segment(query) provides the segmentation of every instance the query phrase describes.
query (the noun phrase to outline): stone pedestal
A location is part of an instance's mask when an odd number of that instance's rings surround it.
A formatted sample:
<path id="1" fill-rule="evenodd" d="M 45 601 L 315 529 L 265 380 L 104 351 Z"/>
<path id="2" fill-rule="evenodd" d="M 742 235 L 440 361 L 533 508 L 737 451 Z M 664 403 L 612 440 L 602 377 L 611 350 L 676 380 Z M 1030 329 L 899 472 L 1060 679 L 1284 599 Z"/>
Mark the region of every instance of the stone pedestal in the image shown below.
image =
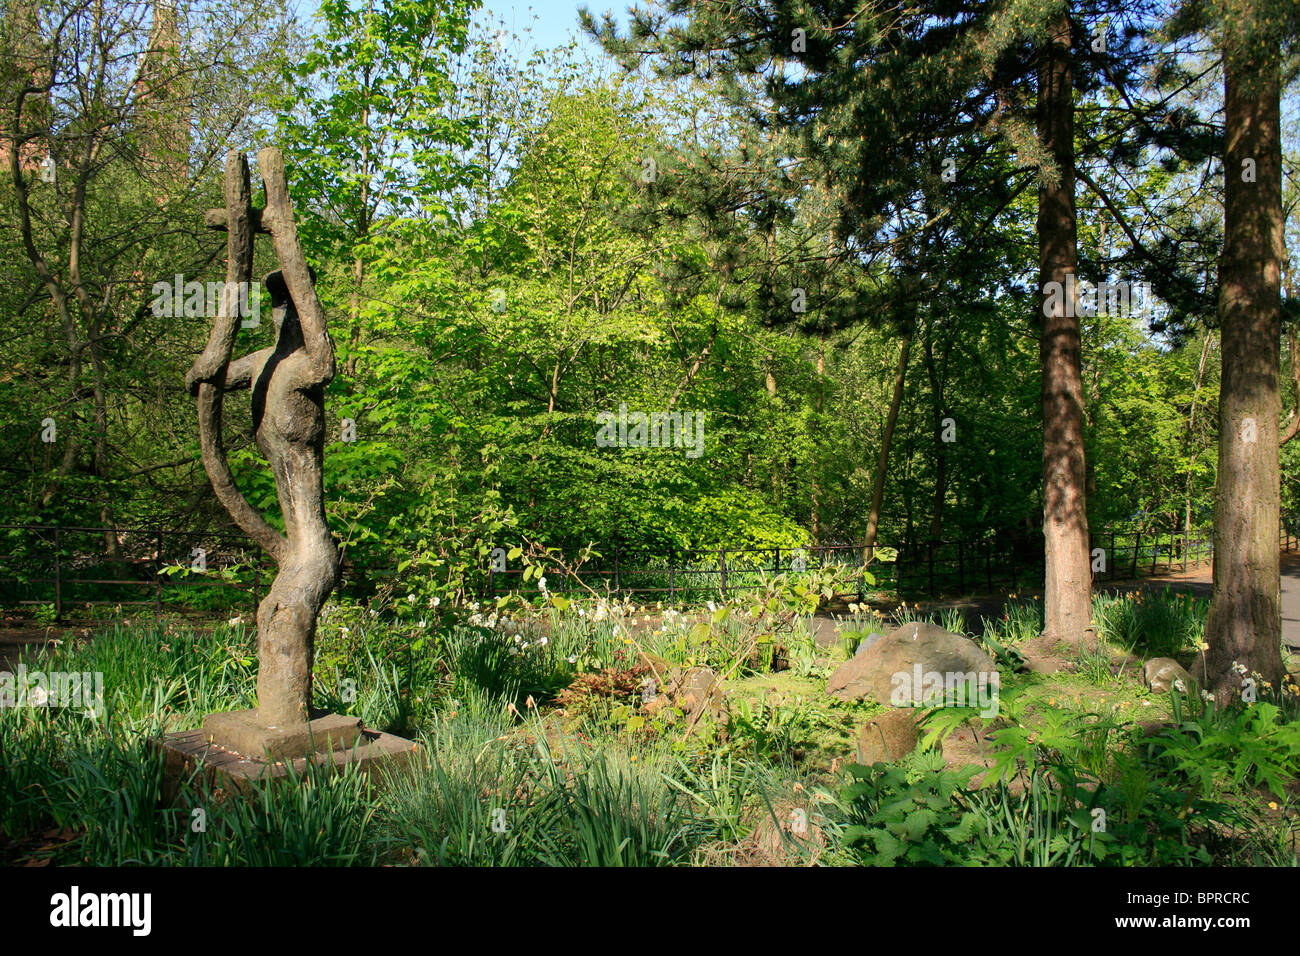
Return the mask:
<path id="1" fill-rule="evenodd" d="M 203 740 L 246 757 L 279 761 L 302 757 L 311 753 L 351 749 L 363 735 L 361 719 L 334 714 L 320 714 L 307 723 L 292 727 L 282 727 L 265 723 L 260 717 L 257 709 L 211 714 L 204 718 L 202 729 Z"/>
<path id="2" fill-rule="evenodd" d="M 151 742 L 164 753 L 164 797 L 173 801 L 182 785 L 197 769 L 212 787 L 234 792 L 248 792 L 252 782 L 304 775 L 309 763 L 337 770 L 353 763 L 378 783 L 375 770 L 386 772 L 400 769 L 419 753 L 419 745 L 402 737 L 364 729 L 358 718 L 332 714 L 321 714 L 306 725 L 288 729 L 265 725 L 258 721 L 256 711 L 240 711 L 206 716 L 201 730 L 172 733 Z"/>

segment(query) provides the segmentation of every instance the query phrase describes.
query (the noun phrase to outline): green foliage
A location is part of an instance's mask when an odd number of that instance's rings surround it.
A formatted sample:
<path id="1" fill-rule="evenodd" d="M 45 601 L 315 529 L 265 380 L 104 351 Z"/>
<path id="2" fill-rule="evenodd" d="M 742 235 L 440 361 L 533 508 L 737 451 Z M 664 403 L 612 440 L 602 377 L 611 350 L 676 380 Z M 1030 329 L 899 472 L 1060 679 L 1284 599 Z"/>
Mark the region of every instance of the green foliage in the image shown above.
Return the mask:
<path id="1" fill-rule="evenodd" d="M 1197 795 L 1212 795 L 1227 787 L 1238 789 L 1266 788 L 1279 799 L 1286 797 L 1289 787 L 1300 775 L 1300 721 L 1272 702 L 1260 701 L 1248 706 L 1219 707 L 1211 703 L 1198 704 L 1194 699 L 1177 705 L 1174 726 L 1161 731 L 1147 744 L 1157 765 Z"/>
<path id="2" fill-rule="evenodd" d="M 874 866 L 905 865 L 939 865 L 987 862 L 992 851 L 978 825 L 979 817 L 954 799 L 977 771 L 972 767 L 955 772 L 926 766 L 916 780 L 902 767 L 879 764 L 872 768 L 855 765 L 848 769 L 854 781 L 845 788 L 842 795 L 846 816 L 841 840 L 860 864 Z"/>

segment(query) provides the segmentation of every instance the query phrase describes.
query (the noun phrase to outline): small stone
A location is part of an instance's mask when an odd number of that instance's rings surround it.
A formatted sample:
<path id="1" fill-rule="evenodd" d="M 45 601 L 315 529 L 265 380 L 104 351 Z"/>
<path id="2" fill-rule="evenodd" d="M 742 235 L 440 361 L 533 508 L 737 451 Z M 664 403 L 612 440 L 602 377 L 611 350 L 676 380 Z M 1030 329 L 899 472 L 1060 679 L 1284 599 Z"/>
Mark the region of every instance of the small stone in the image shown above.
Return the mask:
<path id="1" fill-rule="evenodd" d="M 1168 693 L 1172 689 L 1177 690 L 1181 693 L 1191 693 L 1195 682 L 1184 668 L 1171 658 L 1162 657 L 1150 660 L 1143 666 L 1143 681 L 1152 692 L 1160 694 Z M 1175 682 L 1181 682 L 1181 689 L 1175 686 Z"/>
<path id="2" fill-rule="evenodd" d="M 871 633 L 862 639 L 857 646 L 854 657 L 861 655 L 872 646 L 883 638 L 883 635 L 876 633 Z"/>
<path id="3" fill-rule="evenodd" d="M 885 713 L 868 721 L 859 731 L 857 737 L 857 759 L 859 763 L 868 766 L 877 763 L 887 763 L 899 760 L 911 753 L 917 745 L 918 737 L 914 715 L 909 709 L 897 709 Z"/>

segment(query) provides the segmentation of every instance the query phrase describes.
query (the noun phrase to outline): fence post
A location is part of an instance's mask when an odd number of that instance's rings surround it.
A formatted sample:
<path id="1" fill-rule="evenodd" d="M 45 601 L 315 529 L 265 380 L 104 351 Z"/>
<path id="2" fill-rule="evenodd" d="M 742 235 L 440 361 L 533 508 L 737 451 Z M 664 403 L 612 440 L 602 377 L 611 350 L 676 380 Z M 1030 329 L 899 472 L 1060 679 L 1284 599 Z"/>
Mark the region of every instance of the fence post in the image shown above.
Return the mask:
<path id="1" fill-rule="evenodd" d="M 614 584 L 615 594 L 621 593 L 620 574 L 619 555 L 620 549 L 616 544 L 613 555 L 614 561 Z"/>
<path id="2" fill-rule="evenodd" d="M 1111 536 L 1110 556 L 1111 568 L 1110 577 L 1113 582 L 1117 577 L 1117 563 L 1116 540 L 1116 534 L 1112 529 Z"/>
<path id="3" fill-rule="evenodd" d="M 726 571 L 725 558 L 726 548 L 719 550 L 720 580 L 721 593 L 724 599 L 726 596 Z"/>
<path id="4" fill-rule="evenodd" d="M 670 546 L 668 554 L 669 572 L 669 588 L 670 604 L 675 603 L 674 557 L 674 549 Z"/>
<path id="5" fill-rule="evenodd" d="M 62 610 L 61 579 L 61 536 L 60 529 L 56 526 L 55 531 L 55 603 L 55 623 L 61 622 Z"/>
<path id="6" fill-rule="evenodd" d="M 1132 565 L 1132 572 L 1131 576 L 1135 579 L 1137 578 L 1138 563 L 1140 547 L 1140 532 L 1135 532 L 1134 539 L 1134 551 Z"/>

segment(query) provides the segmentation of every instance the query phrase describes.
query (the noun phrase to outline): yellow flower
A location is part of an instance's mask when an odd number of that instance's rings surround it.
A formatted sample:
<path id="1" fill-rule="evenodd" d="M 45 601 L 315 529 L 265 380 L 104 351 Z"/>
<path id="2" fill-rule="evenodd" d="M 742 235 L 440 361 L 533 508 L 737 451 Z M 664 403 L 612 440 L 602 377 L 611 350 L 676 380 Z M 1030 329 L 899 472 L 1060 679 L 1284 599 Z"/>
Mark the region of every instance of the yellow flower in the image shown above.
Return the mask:
<path id="1" fill-rule="evenodd" d="M 1268 805 L 1270 809 L 1274 810 L 1278 810 L 1278 804 L 1274 801 L 1270 801 Z"/>

